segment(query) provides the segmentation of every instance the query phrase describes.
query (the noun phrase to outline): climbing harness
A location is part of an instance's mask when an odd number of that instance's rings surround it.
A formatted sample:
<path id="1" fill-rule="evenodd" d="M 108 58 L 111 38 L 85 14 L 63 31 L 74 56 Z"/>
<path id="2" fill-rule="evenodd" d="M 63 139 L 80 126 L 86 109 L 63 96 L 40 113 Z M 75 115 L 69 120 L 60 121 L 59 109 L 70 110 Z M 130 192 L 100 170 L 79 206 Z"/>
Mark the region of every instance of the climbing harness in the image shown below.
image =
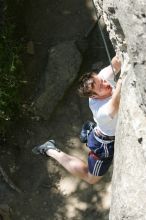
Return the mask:
<path id="1" fill-rule="evenodd" d="M 105 48 L 109 61 L 110 65 L 111 65 L 114 77 L 114 82 L 116 78 L 116 75 L 112 64 L 110 55 L 106 41 L 105 37 L 99 22 L 102 16 L 100 14 L 99 16 L 97 15 L 95 6 L 93 0 L 92 1 L 93 5 L 95 10 L 95 12 L 97 19 L 98 26 L 100 31 L 101 35 Z"/>

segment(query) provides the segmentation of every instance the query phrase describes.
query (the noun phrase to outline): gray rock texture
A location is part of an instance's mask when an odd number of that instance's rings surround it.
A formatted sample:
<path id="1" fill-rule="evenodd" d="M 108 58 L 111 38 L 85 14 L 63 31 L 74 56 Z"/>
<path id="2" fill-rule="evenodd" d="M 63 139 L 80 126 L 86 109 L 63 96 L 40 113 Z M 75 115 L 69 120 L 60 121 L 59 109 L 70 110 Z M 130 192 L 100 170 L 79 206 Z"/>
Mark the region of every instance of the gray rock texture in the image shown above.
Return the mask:
<path id="1" fill-rule="evenodd" d="M 81 55 L 73 41 L 67 41 L 69 42 L 64 42 L 53 47 L 49 50 L 48 62 L 45 73 L 45 78 L 41 83 L 42 90 L 40 95 L 37 99 L 35 104 L 35 108 L 36 114 L 44 118 L 44 119 L 48 119 L 60 100 L 62 99 L 66 91 L 71 85 L 74 81 L 78 74 L 80 67 L 82 59 Z"/>
<path id="2" fill-rule="evenodd" d="M 116 52 L 120 54 L 124 59 L 124 67 L 122 71 L 127 73 L 127 77 L 122 87 L 122 91 L 119 116 L 116 137 L 114 167 L 112 182 L 112 198 L 110 214 L 109 220 L 146 220 L 146 152 L 146 85 L 146 10 L 146 2 L 143 0 L 139 1 L 125 0 L 116 0 L 118 1 L 110 0 L 99 1 L 94 0 L 98 15 L 101 14 L 103 19 L 107 26 L 111 40 Z M 129 58 L 129 63 L 127 62 Z"/>

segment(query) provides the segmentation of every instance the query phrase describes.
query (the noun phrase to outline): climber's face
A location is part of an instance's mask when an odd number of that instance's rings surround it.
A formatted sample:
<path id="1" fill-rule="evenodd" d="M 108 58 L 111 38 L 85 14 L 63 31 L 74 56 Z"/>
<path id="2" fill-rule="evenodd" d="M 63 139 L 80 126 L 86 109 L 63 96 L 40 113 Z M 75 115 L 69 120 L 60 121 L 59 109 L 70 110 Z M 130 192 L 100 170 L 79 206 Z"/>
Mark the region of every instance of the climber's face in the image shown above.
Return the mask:
<path id="1" fill-rule="evenodd" d="M 94 75 L 92 76 L 93 82 L 92 86 L 93 96 L 92 94 L 91 98 L 100 99 L 104 99 L 110 97 L 112 94 L 112 87 L 106 80 L 102 79 L 100 75 Z"/>

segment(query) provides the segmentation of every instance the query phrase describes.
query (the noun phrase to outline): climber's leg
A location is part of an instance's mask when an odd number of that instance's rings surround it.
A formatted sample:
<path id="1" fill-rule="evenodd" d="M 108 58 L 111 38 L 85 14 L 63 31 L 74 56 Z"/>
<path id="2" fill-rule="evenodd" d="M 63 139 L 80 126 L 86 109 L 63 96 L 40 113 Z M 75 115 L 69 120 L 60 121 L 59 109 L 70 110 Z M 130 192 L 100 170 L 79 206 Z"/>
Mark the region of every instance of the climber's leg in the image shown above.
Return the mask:
<path id="1" fill-rule="evenodd" d="M 44 154 L 53 158 L 61 164 L 67 171 L 76 176 L 79 177 L 84 180 L 90 184 L 94 184 L 98 182 L 102 177 L 100 176 L 96 176 L 89 173 L 87 164 L 85 163 L 81 160 L 76 157 L 68 155 L 60 150 L 55 146 L 55 142 L 52 140 L 51 140 L 40 146 L 36 147 L 32 149 L 33 153 L 38 154 Z"/>

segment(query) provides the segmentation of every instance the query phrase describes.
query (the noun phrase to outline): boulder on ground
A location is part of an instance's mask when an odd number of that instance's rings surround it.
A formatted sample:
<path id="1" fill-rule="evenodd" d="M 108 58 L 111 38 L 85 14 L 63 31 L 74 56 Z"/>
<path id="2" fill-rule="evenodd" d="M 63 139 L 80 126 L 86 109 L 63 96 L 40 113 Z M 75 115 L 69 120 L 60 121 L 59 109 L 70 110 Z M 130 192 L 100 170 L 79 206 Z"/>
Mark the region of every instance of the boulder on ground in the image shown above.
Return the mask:
<path id="1" fill-rule="evenodd" d="M 65 93 L 72 83 L 73 83 L 77 76 L 79 71 L 82 60 L 82 59 L 81 55 L 73 41 L 68 41 L 70 42 L 64 42 L 53 47 L 49 50 L 48 64 L 47 65 L 44 76 L 45 78 L 42 83 L 44 85 L 41 85 L 43 91 L 42 91 L 40 95 L 37 99 L 35 103 L 35 110 L 36 114 L 44 118 L 44 119 L 48 119 L 60 100 L 62 99 Z"/>

